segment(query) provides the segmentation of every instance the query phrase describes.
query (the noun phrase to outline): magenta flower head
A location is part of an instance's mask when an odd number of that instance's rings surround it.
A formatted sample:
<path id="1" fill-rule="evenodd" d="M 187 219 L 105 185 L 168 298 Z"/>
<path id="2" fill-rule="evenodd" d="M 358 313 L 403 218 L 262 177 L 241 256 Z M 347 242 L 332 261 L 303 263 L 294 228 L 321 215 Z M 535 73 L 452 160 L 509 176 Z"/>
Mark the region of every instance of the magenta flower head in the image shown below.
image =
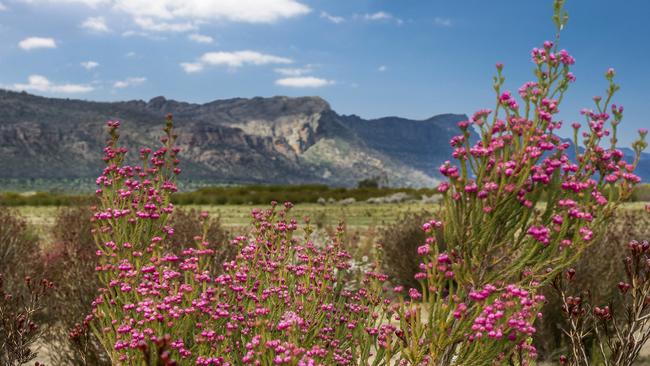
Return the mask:
<path id="1" fill-rule="evenodd" d="M 581 125 L 579 124 L 581 123 L 576 122 L 572 123 L 572 127 L 576 130 L 580 129 Z"/>
<path id="2" fill-rule="evenodd" d="M 640 128 L 638 131 L 638 132 L 641 137 L 645 137 L 647 135 L 648 131 L 646 128 Z"/>
<path id="3" fill-rule="evenodd" d="M 572 83 L 576 81 L 576 77 L 572 72 L 568 72 L 566 75 L 567 80 Z"/>
<path id="4" fill-rule="evenodd" d="M 498 71 L 502 71 L 502 70 L 504 66 L 504 64 L 499 62 L 500 63 L 496 63 L 496 68 Z"/>
<path id="5" fill-rule="evenodd" d="M 575 64 L 575 59 L 564 49 L 560 51 L 558 55 L 559 55 L 560 62 L 561 62 L 565 65 L 571 65 Z"/>
<path id="6" fill-rule="evenodd" d="M 458 122 L 458 124 L 457 124 L 460 129 L 464 131 L 469 127 L 470 123 L 469 121 L 460 121 L 462 122 Z"/>
<path id="7" fill-rule="evenodd" d="M 119 128 L 120 124 L 120 121 L 115 120 L 115 121 L 110 120 L 106 123 L 109 128 L 115 128 L 113 129 Z"/>
<path id="8" fill-rule="evenodd" d="M 418 300 L 422 298 L 422 296 L 420 292 L 416 289 L 414 288 L 410 288 L 408 292 L 409 292 L 409 297 L 413 300 Z"/>
<path id="9" fill-rule="evenodd" d="M 425 255 L 429 253 L 431 249 L 429 245 L 427 244 L 425 244 L 419 247 L 418 247 L 417 251 L 419 255 Z"/>
<path id="10" fill-rule="evenodd" d="M 614 68 L 609 68 L 606 73 L 606 77 L 608 80 L 613 78 L 615 76 L 615 72 Z"/>
<path id="11" fill-rule="evenodd" d="M 447 192 L 447 191 L 450 187 L 449 183 L 445 182 L 441 183 L 437 188 L 438 192 L 443 193 Z"/>

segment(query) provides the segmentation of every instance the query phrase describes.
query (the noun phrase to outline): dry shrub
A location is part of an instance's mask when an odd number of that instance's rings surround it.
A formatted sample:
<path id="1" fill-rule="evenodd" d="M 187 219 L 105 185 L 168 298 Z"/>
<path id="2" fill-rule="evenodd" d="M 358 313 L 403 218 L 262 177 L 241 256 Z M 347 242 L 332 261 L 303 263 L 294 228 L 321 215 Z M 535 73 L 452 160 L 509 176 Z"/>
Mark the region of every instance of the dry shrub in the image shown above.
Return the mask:
<path id="1" fill-rule="evenodd" d="M 15 366 L 22 365 L 36 358 L 35 345 L 40 339 L 45 329 L 39 322 L 43 311 L 43 298 L 52 291 L 52 283 L 44 279 L 39 283 L 34 283 L 29 276 L 19 283 L 24 286 L 13 293 L 7 292 L 2 274 L 0 274 L 0 364 L 4 366 Z"/>
<path id="2" fill-rule="evenodd" d="M 0 205 L 0 274 L 4 274 L 5 280 L 5 284 L 10 292 L 13 283 L 19 284 L 25 276 L 39 273 L 40 255 L 41 254 L 38 236 L 29 229 L 25 220 L 15 211 Z"/>
<path id="3" fill-rule="evenodd" d="M 392 282 L 397 285 L 402 285 L 408 288 L 412 287 L 417 288 L 419 285 L 413 276 L 417 273 L 421 258 L 417 253 L 417 248 L 425 243 L 426 235 L 421 226 L 432 218 L 432 214 L 425 211 L 421 212 L 410 212 L 403 215 L 394 223 L 380 230 L 377 241 L 382 246 L 384 253 L 383 263 L 384 271 L 389 277 Z"/>
<path id="4" fill-rule="evenodd" d="M 52 231 L 53 242 L 44 259 L 48 276 L 55 282 L 57 289 L 49 304 L 51 320 L 55 325 L 48 334 L 48 342 L 59 350 L 52 353 L 51 362 L 56 365 L 110 365 L 107 355 L 92 332 L 83 326 L 85 316 L 90 313 L 92 300 L 96 297 L 99 284 L 95 270 L 96 261 L 95 257 L 96 245 L 91 233 L 91 222 L 92 210 L 87 206 L 73 206 L 60 209 L 57 213 Z"/>
<path id="5" fill-rule="evenodd" d="M 631 200 L 635 202 L 650 202 L 650 184 L 643 184 L 636 187 L 635 187 Z"/>
<path id="6" fill-rule="evenodd" d="M 29 229 L 24 219 L 16 212 L 5 207 L 0 207 L 0 364 L 9 366 L 22 364 L 33 360 L 36 356 L 34 344 L 39 340 L 44 330 L 43 298 L 45 294 L 50 292 L 51 284 L 46 280 L 36 281 L 31 278 L 41 274 L 40 257 L 40 249 L 38 237 Z"/>
<path id="7" fill-rule="evenodd" d="M 650 238 L 650 216 L 641 210 L 621 209 L 610 223 L 602 239 L 590 246 L 573 267 L 577 271 L 572 283 L 572 288 L 581 290 L 583 296 L 589 296 L 591 303 L 597 305 L 607 304 L 611 299 L 616 297 L 618 283 L 625 279 L 625 269 L 623 263 L 626 253 L 627 244 L 632 240 L 642 240 Z M 566 340 L 560 328 L 564 321 L 561 309 L 560 300 L 553 290 L 549 288 L 545 292 L 548 301 L 542 309 L 543 317 L 538 324 L 535 342 L 541 358 L 548 359 L 554 358 L 560 354 L 566 345 Z"/>
<path id="8" fill-rule="evenodd" d="M 219 217 L 201 217 L 201 213 L 194 209 L 185 210 L 176 207 L 171 218 L 171 225 L 174 229 L 174 233 L 172 237 L 170 251 L 175 253 L 179 253 L 186 249 L 196 246 L 196 239 L 204 234 L 210 248 L 215 250 L 215 254 L 212 261 L 214 270 L 221 271 L 221 265 L 225 260 L 234 258 L 236 254 L 236 248 L 230 244 L 229 233 L 223 227 Z"/>

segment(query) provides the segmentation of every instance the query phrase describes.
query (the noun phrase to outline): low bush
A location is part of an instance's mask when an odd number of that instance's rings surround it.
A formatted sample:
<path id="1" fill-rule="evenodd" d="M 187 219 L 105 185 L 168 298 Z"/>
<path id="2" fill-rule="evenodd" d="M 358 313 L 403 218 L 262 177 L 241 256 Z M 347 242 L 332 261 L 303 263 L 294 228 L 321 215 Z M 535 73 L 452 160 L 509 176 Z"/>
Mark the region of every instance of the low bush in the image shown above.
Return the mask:
<path id="1" fill-rule="evenodd" d="M 27 226 L 26 220 L 19 215 L 16 211 L 0 205 L 0 274 L 4 274 L 5 284 L 9 292 L 13 292 L 12 284 L 20 284 L 25 276 L 32 276 L 40 272 L 41 268 L 41 250 L 38 236 Z"/>
<path id="2" fill-rule="evenodd" d="M 370 187 L 366 186 L 355 188 L 332 188 L 322 185 L 301 185 L 289 186 L 267 185 L 254 185 L 254 186 L 202 188 L 192 192 L 179 193 L 174 195 L 173 202 L 186 205 L 191 204 L 267 204 L 272 201 L 284 202 L 289 201 L 296 203 L 317 203 L 320 198 L 339 201 L 348 198 L 353 198 L 357 201 L 365 201 L 371 198 L 383 197 L 399 192 L 403 192 L 417 199 L 424 195 L 430 196 L 438 193 L 435 189 L 390 188 Z"/>
<path id="3" fill-rule="evenodd" d="M 0 206 L 57 206 L 80 205 L 89 205 L 94 201 L 94 197 L 91 195 L 72 195 L 61 193 L 39 192 L 29 194 L 10 192 L 0 193 Z"/>
<path id="4" fill-rule="evenodd" d="M 205 212 L 199 212 L 194 209 L 187 210 L 179 209 L 175 209 L 170 219 L 170 225 L 175 230 L 169 241 L 165 242 L 169 251 L 179 255 L 186 251 L 199 245 L 213 251 L 211 258 L 210 271 L 214 273 L 219 273 L 222 269 L 222 264 L 234 258 L 237 252 L 237 248 L 230 243 L 231 238 L 229 233 L 224 228 L 219 217 L 211 217 Z"/>
<path id="5" fill-rule="evenodd" d="M 625 256 L 621 266 L 625 275 L 612 289 L 615 294 L 605 301 L 594 300 L 589 292 L 582 288 L 573 286 L 572 282 L 576 275 L 576 270 L 570 269 L 563 274 L 558 275 L 552 285 L 560 298 L 560 307 L 565 320 L 561 330 L 567 335 L 568 343 L 566 354 L 559 357 L 560 364 L 571 366 L 586 366 L 593 364 L 608 366 L 634 366 L 639 358 L 642 349 L 650 338 L 650 255 L 649 257 L 650 245 L 647 241 L 639 242 L 635 240 L 629 242 L 623 252 Z"/>
<path id="6" fill-rule="evenodd" d="M 5 207 L 0 206 L 0 364 L 10 366 L 21 365 L 30 361 L 36 357 L 35 344 L 47 328 L 43 299 L 53 286 L 50 282 L 42 278 L 41 252 L 38 237 L 29 230 L 25 220 L 14 211 Z"/>
<path id="7" fill-rule="evenodd" d="M 51 362 L 55 365 L 72 365 L 76 366 L 91 365 L 111 365 L 108 356 L 96 337 L 84 327 L 86 316 L 92 311 L 91 302 L 96 297 L 99 281 L 95 272 L 96 263 L 95 254 L 97 248 L 91 231 L 92 227 L 91 223 L 92 211 L 88 205 L 63 207 L 58 210 L 52 229 L 53 242 L 46 252 L 44 261 L 46 274 L 55 284 L 57 289 L 48 300 L 48 313 L 52 327 L 46 335 L 47 342 L 59 351 L 51 353 Z"/>
<path id="8" fill-rule="evenodd" d="M 394 223 L 383 228 L 379 232 L 377 238 L 377 243 L 381 246 L 383 253 L 382 263 L 384 272 L 389 276 L 391 284 L 406 286 L 408 288 L 419 286 L 418 280 L 415 279 L 415 275 L 419 272 L 419 266 L 421 262 L 421 258 L 416 255 L 418 248 L 426 241 L 427 235 L 422 229 L 422 225 L 430 220 L 431 212 L 412 212 L 405 214 Z"/>
<path id="9" fill-rule="evenodd" d="M 43 313 L 43 299 L 52 289 L 52 283 L 44 279 L 39 282 L 35 282 L 29 277 L 25 277 L 23 281 L 14 282 L 11 287 L 15 290 L 10 292 L 7 288 L 7 281 L 0 273 L 0 364 L 4 366 L 19 366 L 31 361 L 38 355 L 35 351 L 37 341 L 45 330 L 39 319 Z"/>
<path id="10" fill-rule="evenodd" d="M 630 242 L 636 238 L 645 238 L 650 237 L 650 215 L 642 210 L 625 209 L 617 211 L 616 215 L 609 223 L 603 236 L 589 248 L 585 252 L 572 266 L 576 272 L 571 281 L 571 288 L 575 290 L 582 289 L 593 304 L 606 304 L 612 299 L 616 299 L 618 283 L 626 279 L 626 272 L 623 263 L 628 251 L 627 247 Z M 560 297 L 550 284 L 544 291 L 547 301 L 541 310 L 544 315 L 538 322 L 535 338 L 535 344 L 540 352 L 540 359 L 555 360 L 565 351 L 570 341 L 562 329 L 565 320 Z"/>
<path id="11" fill-rule="evenodd" d="M 631 198 L 631 201 L 638 202 L 650 202 L 650 184 L 642 184 L 635 188 Z"/>

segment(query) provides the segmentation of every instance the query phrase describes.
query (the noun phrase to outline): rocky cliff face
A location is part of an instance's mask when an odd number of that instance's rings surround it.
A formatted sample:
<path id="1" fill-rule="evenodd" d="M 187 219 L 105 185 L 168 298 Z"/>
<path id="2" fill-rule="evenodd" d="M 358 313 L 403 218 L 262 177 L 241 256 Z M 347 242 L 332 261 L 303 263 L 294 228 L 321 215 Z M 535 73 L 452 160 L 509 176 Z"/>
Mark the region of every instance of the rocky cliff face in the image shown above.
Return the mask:
<path id="1" fill-rule="evenodd" d="M 104 103 L 39 97 L 27 94 L 0 90 L 0 179 L 65 178 L 90 178 L 96 176 L 102 167 L 101 152 L 105 140 L 104 121 L 117 118 L 123 122 L 123 143 L 132 148 L 155 144 L 166 113 L 174 114 L 184 168 L 183 179 L 208 181 L 214 183 L 322 183 L 336 185 L 354 185 L 358 180 L 378 175 L 388 177 L 390 185 L 423 186 L 435 184 L 437 176 L 436 167 L 450 156 L 449 138 L 456 133 L 455 124 L 466 116 L 448 114 L 417 121 L 394 117 L 371 120 L 336 114 L 325 100 L 317 97 L 290 98 L 284 97 L 219 100 L 204 104 L 185 103 L 158 97 L 151 100 Z"/>

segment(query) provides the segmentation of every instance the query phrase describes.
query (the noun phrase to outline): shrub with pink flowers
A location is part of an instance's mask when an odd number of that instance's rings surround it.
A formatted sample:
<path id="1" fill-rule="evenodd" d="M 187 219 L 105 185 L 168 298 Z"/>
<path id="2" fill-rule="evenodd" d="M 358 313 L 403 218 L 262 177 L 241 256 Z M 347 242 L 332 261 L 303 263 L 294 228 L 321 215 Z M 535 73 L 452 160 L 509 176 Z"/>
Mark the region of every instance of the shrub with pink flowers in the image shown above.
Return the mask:
<path id="1" fill-rule="evenodd" d="M 623 116 L 623 108 L 611 103 L 617 89 L 612 68 L 605 73 L 608 86 L 604 98 L 595 98 L 595 110 L 582 110 L 586 124 L 574 123 L 573 145 L 556 135 L 562 124 L 557 118 L 563 97 L 576 78 L 570 70 L 576 60 L 558 45 L 559 33 L 568 21 L 560 0 L 555 1 L 554 19 L 558 32 L 557 39 L 532 50 L 535 80 L 524 83 L 516 94 L 504 89 L 503 65 L 498 64 L 494 84 L 497 102 L 494 110 L 479 110 L 470 120 L 459 123 L 460 134 L 451 140 L 455 162 L 447 161 L 439 170 L 449 180 L 438 187 L 444 198 L 436 217 L 422 226 L 427 238 L 416 250 L 423 260 L 415 276 L 422 288 L 393 287 L 394 303 L 383 293 L 386 276 L 371 269 L 355 287 L 345 282 L 350 256 L 342 247 L 340 234 L 322 243 L 312 241 L 312 229 L 308 221 L 302 228 L 290 215 L 292 204 L 253 211 L 248 233 L 227 243 L 209 243 L 205 235 L 196 237 L 179 254 L 169 250 L 175 234 L 169 218 L 174 209 L 169 197 L 176 191 L 175 177 L 180 171 L 171 116 L 167 119 L 161 148 L 140 150 L 141 165 L 126 165 L 126 150 L 118 145 L 118 121 L 108 122 L 111 137 L 104 151 L 107 166 L 97 180 L 99 204 L 92 218 L 98 258 L 96 270 L 102 287 L 83 326 L 92 327 L 114 364 L 286 365 L 527 365 L 537 356 L 531 340 L 544 298 L 539 289 L 576 260 L 601 233 L 619 202 L 628 198 L 639 179 L 633 172 L 644 147 L 646 130 L 633 146 L 638 158 L 627 163 L 617 145 L 617 128 Z M 216 248 L 233 246 L 238 254 L 215 272 L 212 264 Z M 472 142 L 469 129 L 480 131 L 480 139 Z"/>
<path id="2" fill-rule="evenodd" d="M 422 283 L 421 290 L 412 289 L 397 311 L 400 328 L 400 360 L 406 365 L 453 365 L 528 364 L 537 354 L 532 344 L 533 324 L 544 299 L 539 290 L 577 258 L 600 235 L 618 204 L 630 196 L 633 186 L 641 180 L 634 173 L 641 152 L 646 146 L 644 129 L 633 146 L 637 156 L 635 161 L 625 162 L 622 151 L 617 149 L 617 128 L 623 116 L 623 107 L 611 103 L 618 86 L 614 81 L 614 69 L 609 69 L 605 75 L 608 84 L 604 98 L 594 97 L 595 109 L 582 109 L 585 124 L 573 123 L 574 135 L 573 146 L 556 135 L 563 122 L 556 119 L 564 95 L 576 78 L 570 70 L 575 61 L 569 53 L 558 47 L 559 33 L 568 20 L 561 1 L 555 1 L 554 18 L 558 36 L 555 42 L 548 41 L 531 52 L 535 80 L 524 83 L 516 94 L 504 89 L 503 64 L 497 64 L 494 85 L 496 104 L 494 110 L 479 110 L 469 120 L 458 123 L 461 133 L 450 141 L 456 163 L 446 162 L 439 171 L 449 179 L 438 187 L 444 198 L 438 216 L 422 227 L 430 235 L 417 252 L 424 258 L 416 277 Z M 470 141 L 470 128 L 480 131 L 480 141 Z"/>
<path id="3" fill-rule="evenodd" d="M 249 234 L 237 237 L 230 243 L 215 243 L 221 246 L 234 246 L 238 252 L 237 258 L 225 262 L 218 275 L 208 270 L 215 251 L 204 235 L 195 238 L 194 246 L 188 246 L 178 255 L 167 252 L 165 242 L 173 240 L 174 230 L 167 222 L 173 207 L 169 202 L 170 193 L 175 191 L 174 177 L 179 171 L 170 116 L 165 129 L 164 146 L 155 151 L 141 150 L 142 166 L 123 166 L 126 150 L 117 146 L 119 122 L 108 122 L 111 138 L 105 150 L 106 169 L 98 180 L 100 203 L 93 217 L 99 262 L 97 270 L 103 289 L 93 304 L 94 310 L 86 323 L 92 326 L 115 364 L 172 364 L 176 363 L 206 365 L 265 364 L 351 364 L 371 358 L 373 339 L 381 336 L 382 313 L 375 311 L 383 300 L 380 283 L 386 278 L 377 273 L 368 272 L 363 287 L 349 291 L 341 279 L 348 266 L 349 256 L 342 248 L 337 237 L 322 246 L 310 242 L 311 227 L 308 223 L 302 230 L 305 238 L 297 238 L 298 222 L 289 216 L 292 205 L 287 202 L 282 209 L 254 210 Z"/>

